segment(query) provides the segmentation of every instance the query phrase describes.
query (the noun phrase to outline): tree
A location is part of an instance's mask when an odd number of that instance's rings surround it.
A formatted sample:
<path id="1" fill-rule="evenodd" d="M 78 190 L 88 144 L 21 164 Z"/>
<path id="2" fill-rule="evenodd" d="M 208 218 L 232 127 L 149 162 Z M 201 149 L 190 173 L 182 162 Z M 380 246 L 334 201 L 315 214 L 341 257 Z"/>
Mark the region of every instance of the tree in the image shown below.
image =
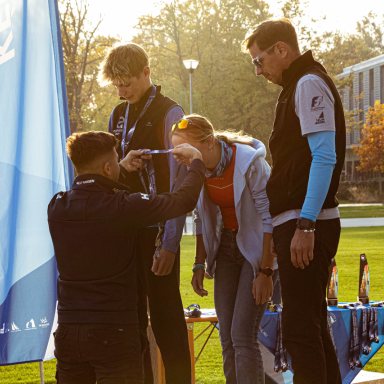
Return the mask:
<path id="1" fill-rule="evenodd" d="M 360 156 L 360 165 L 356 168 L 366 172 L 371 171 L 378 172 L 379 178 L 379 192 L 382 196 L 382 180 L 381 173 L 384 172 L 384 104 L 380 104 L 380 102 L 376 100 L 374 107 L 370 108 L 366 116 L 366 122 L 362 131 L 363 137 L 360 142 L 360 147 L 354 147 L 354 152 Z"/>
<path id="2" fill-rule="evenodd" d="M 109 36 L 100 36 L 96 34 L 102 20 L 101 18 L 94 27 L 87 19 L 88 3 L 79 4 L 77 0 L 60 0 L 60 16 L 67 94 L 71 132 L 93 129 L 105 130 L 108 123 L 108 117 L 102 110 L 107 106 L 110 112 L 114 103 L 112 98 L 116 91 L 111 87 L 101 88 L 97 82 L 98 66 L 110 47 L 118 40 Z"/>
<path id="3" fill-rule="evenodd" d="M 189 114 L 189 90 L 188 73 L 183 64 L 184 59 L 199 59 L 199 66 L 193 76 L 194 111 L 209 118 L 216 129 L 242 131 L 251 135 L 267 144 L 273 125 L 277 96 L 280 91 L 280 87 L 267 82 L 264 78 L 256 76 L 255 69 L 248 54 L 241 52 L 241 43 L 249 31 L 263 21 L 272 17 L 268 3 L 260 0 L 175 0 L 162 4 L 161 12 L 155 17 L 148 15 L 141 17 L 137 26 L 138 32 L 133 41 L 145 47 L 151 59 L 152 81 L 162 84 L 165 93 L 179 102 Z M 299 0 L 289 0 L 282 2 L 281 14 L 293 20 L 302 38 L 301 44 L 308 44 L 309 29 L 299 24 L 303 13 Z"/>

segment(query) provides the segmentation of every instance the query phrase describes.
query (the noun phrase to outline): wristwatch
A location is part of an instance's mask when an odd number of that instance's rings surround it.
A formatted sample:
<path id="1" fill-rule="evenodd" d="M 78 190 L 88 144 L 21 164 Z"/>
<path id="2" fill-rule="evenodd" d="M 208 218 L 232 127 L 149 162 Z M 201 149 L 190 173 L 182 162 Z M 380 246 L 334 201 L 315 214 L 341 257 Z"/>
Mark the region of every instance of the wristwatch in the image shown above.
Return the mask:
<path id="1" fill-rule="evenodd" d="M 296 224 L 297 228 L 304 232 L 309 233 L 314 232 L 316 223 L 313 221 L 312 220 L 300 217 L 299 219 L 298 217 Z"/>
<path id="2" fill-rule="evenodd" d="M 268 268 L 261 268 L 260 267 L 259 272 L 263 273 L 266 277 L 270 277 L 274 275 L 274 272 L 272 268 L 266 267 Z"/>

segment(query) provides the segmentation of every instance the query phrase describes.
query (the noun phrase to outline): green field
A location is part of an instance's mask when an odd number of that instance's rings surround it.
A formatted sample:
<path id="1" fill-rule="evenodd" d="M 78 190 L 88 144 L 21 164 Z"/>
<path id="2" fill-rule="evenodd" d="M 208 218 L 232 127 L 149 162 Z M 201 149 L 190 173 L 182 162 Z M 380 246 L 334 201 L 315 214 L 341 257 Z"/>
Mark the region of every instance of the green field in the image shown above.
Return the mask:
<path id="1" fill-rule="evenodd" d="M 382 206 L 367 206 L 345 207 L 339 207 L 340 215 L 341 218 L 367 218 L 384 217 L 384 205 L 380 205 Z"/>
<path id="2" fill-rule="evenodd" d="M 339 300 L 344 301 L 355 301 L 358 293 L 359 253 L 366 253 L 369 261 L 371 278 L 371 300 L 384 300 L 384 281 L 383 277 L 384 269 L 384 227 L 371 227 L 369 228 L 344 228 L 342 232 L 341 241 L 338 254 L 336 259 L 339 271 Z M 192 236 L 184 236 L 182 243 L 181 280 L 181 291 L 184 307 L 197 302 L 203 308 L 213 308 L 213 281 L 206 281 L 206 287 L 209 291 L 209 296 L 203 299 L 194 294 L 190 284 L 191 276 L 191 270 L 194 254 L 194 240 Z M 221 384 L 225 382 L 222 372 L 221 359 L 221 350 L 217 332 L 214 332 L 212 339 L 203 353 L 196 367 L 197 383 L 202 384 Z M 0 367 L 1 384 L 21 383 L 25 384 L 40 383 L 38 363 L 32 363 L 14 366 Z M 384 372 L 384 352 L 382 351 L 375 355 L 364 369 L 371 371 Z M 55 365 L 54 361 L 44 363 L 46 383 L 54 383 Z M 199 350 L 204 340 L 199 339 L 196 343 L 195 350 Z M 203 329 L 204 325 L 196 325 L 195 330 L 195 335 Z"/>

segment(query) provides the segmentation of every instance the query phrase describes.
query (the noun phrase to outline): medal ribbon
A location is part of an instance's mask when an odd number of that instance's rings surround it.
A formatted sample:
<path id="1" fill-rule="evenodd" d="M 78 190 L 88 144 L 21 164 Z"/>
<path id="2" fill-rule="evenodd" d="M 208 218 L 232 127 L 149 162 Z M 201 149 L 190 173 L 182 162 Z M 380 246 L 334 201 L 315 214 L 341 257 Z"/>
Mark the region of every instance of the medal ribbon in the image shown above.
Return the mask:
<path id="1" fill-rule="evenodd" d="M 368 331 L 369 339 L 371 343 L 375 340 L 375 324 L 374 313 L 373 308 L 367 308 L 368 310 L 368 314 L 369 324 Z"/>
<path id="2" fill-rule="evenodd" d="M 362 368 L 362 364 L 359 358 L 360 354 L 359 332 L 359 331 L 357 315 L 357 309 L 352 307 L 351 311 L 352 325 L 353 353 L 353 363 L 354 367 Z"/>
<path id="3" fill-rule="evenodd" d="M 276 308 L 278 316 L 277 327 L 277 339 L 275 352 L 274 369 L 276 373 L 282 372 L 286 372 L 289 368 L 289 367 L 286 349 L 283 347 L 282 328 L 282 309 L 281 305 L 277 304 Z"/>
<path id="4" fill-rule="evenodd" d="M 371 344 L 368 338 L 368 310 L 370 309 L 365 307 L 361 309 L 362 311 L 362 337 L 361 335 L 362 341 L 362 348 L 363 354 L 368 355 L 371 351 Z"/>
<path id="5" fill-rule="evenodd" d="M 337 348 L 335 343 L 333 331 L 332 324 L 331 316 L 329 311 L 327 309 L 327 324 L 328 330 L 330 334 L 332 341 L 333 346 L 336 353 L 336 355 L 338 355 Z"/>
<path id="6" fill-rule="evenodd" d="M 152 90 L 150 95 L 142 111 L 132 127 L 127 134 L 127 128 L 129 112 L 129 107 L 130 107 L 129 103 L 128 103 L 125 115 L 124 125 L 121 143 L 122 154 L 123 154 L 122 158 L 126 157 L 125 156 L 125 153 L 132 138 L 138 122 L 143 116 L 152 102 L 156 95 L 156 88 L 153 84 L 152 86 Z"/>
<path id="7" fill-rule="evenodd" d="M 372 310 L 374 314 L 374 341 L 375 343 L 379 343 L 379 339 L 378 322 L 378 309 L 376 308 L 372 308 Z"/>

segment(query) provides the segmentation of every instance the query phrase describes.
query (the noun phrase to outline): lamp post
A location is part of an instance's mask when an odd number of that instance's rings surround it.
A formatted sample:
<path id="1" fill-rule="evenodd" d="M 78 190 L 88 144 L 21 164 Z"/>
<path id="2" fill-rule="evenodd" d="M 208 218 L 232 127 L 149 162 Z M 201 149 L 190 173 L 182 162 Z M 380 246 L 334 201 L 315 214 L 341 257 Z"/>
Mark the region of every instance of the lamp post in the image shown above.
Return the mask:
<path id="1" fill-rule="evenodd" d="M 185 64 L 186 69 L 188 69 L 190 74 L 190 114 L 194 113 L 193 112 L 192 90 L 192 74 L 197 67 L 199 63 L 199 61 L 195 60 L 183 60 L 184 66 Z"/>
<path id="2" fill-rule="evenodd" d="M 195 60 L 183 60 L 183 62 L 187 70 L 188 69 L 189 70 L 190 78 L 190 114 L 194 113 L 193 112 L 193 106 L 192 87 L 192 75 L 194 71 L 197 67 L 199 63 L 199 61 Z M 192 231 L 194 236 L 195 236 L 194 217 L 194 211 L 192 211 Z"/>

